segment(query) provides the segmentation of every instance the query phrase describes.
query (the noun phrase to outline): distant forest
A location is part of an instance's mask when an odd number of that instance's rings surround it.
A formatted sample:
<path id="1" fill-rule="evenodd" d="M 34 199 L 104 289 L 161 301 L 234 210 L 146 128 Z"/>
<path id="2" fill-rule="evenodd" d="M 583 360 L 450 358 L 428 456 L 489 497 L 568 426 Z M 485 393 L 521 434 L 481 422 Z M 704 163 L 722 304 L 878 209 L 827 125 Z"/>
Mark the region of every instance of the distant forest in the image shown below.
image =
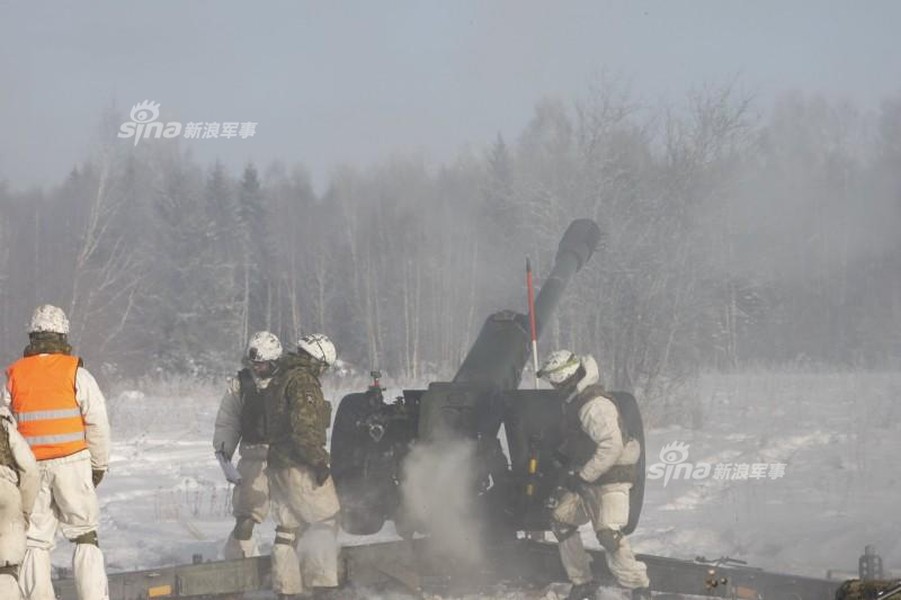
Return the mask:
<path id="1" fill-rule="evenodd" d="M 163 374 L 217 376 L 235 369 L 250 333 L 269 328 L 291 346 L 301 332 L 323 331 L 335 340 L 342 358 L 362 373 L 378 366 L 395 380 L 423 384 L 428 376 L 451 377 L 489 312 L 505 308 L 525 311 L 524 265 L 530 257 L 539 287 L 550 266 L 561 234 L 573 218 L 593 217 L 605 232 L 604 247 L 574 280 L 540 346 L 546 351 L 559 345 L 596 355 L 610 386 L 647 392 L 704 368 L 729 369 L 786 363 L 861 368 L 898 368 L 901 354 L 901 97 L 888 100 L 869 113 L 827 98 L 788 94 L 765 107 L 732 86 L 696 91 L 674 106 L 644 106 L 615 84 L 598 84 L 576 101 L 539 101 L 530 122 L 514 140 L 488 132 L 483 147 L 463 151 L 453 163 L 430 167 L 420 156 L 393 157 L 369 168 L 336 167 L 323 194 L 316 194 L 304 166 L 250 165 L 234 174 L 219 164 L 198 164 L 177 140 L 147 140 L 137 146 L 115 138 L 44 189 L 21 191 L 0 184 L 0 354 L 7 365 L 26 343 L 25 325 L 36 303 L 57 303 L 70 313 L 73 344 L 91 367 L 108 378 Z"/>

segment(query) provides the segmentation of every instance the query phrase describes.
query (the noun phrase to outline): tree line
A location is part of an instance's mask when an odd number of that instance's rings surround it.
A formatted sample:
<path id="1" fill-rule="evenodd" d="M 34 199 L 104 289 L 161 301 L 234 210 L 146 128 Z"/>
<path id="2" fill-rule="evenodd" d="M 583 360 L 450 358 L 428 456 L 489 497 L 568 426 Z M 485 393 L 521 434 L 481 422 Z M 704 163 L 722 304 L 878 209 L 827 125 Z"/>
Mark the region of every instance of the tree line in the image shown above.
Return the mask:
<path id="1" fill-rule="evenodd" d="M 750 364 L 813 363 L 847 367 L 896 368 L 901 351 L 901 98 L 887 99 L 878 111 L 862 111 L 847 103 L 795 93 L 785 95 L 766 109 L 733 86 L 699 90 L 675 106 L 645 106 L 614 83 L 599 83 L 576 101 L 546 100 L 537 103 L 531 121 L 515 139 L 497 138 L 436 168 L 416 156 L 389 159 L 373 167 L 337 167 L 323 193 L 316 193 L 304 167 L 275 164 L 231 174 L 221 164 L 199 165 L 176 140 L 154 140 L 137 146 L 109 141 L 55 185 L 23 192 L 0 184 L 0 351 L 7 364 L 20 353 L 30 311 L 37 303 L 57 303 L 69 312 L 76 349 L 110 377 L 162 374 L 217 376 L 233 370 L 250 333 L 268 328 L 288 342 L 309 331 L 324 331 L 336 341 L 341 357 L 362 371 L 377 367 L 401 381 L 422 384 L 427 377 L 451 377 L 488 314 L 502 308 L 525 309 L 524 262 L 530 257 L 540 287 L 566 225 L 576 217 L 595 218 L 605 233 L 601 251 L 574 280 L 541 344 L 595 352 L 611 386 L 648 391 L 703 368 L 733 369 Z"/>

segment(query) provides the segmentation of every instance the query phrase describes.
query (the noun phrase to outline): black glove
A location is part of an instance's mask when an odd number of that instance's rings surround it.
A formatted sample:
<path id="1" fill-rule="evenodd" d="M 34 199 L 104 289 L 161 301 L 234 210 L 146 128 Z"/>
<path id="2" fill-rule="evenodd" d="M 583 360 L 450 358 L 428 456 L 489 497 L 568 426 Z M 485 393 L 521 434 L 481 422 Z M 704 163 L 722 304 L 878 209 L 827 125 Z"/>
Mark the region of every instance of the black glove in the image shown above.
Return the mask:
<path id="1" fill-rule="evenodd" d="M 564 477 L 561 483 L 561 486 L 572 492 L 579 493 L 588 482 L 581 477 L 578 472 L 570 471 Z"/>
<path id="2" fill-rule="evenodd" d="M 99 485 L 103 478 L 105 474 L 105 470 L 96 469 L 92 469 L 92 481 L 95 488 Z"/>
<path id="3" fill-rule="evenodd" d="M 318 486 L 322 486 L 326 482 L 330 475 L 330 470 L 329 465 L 325 464 L 320 464 L 313 468 L 315 478 Z"/>

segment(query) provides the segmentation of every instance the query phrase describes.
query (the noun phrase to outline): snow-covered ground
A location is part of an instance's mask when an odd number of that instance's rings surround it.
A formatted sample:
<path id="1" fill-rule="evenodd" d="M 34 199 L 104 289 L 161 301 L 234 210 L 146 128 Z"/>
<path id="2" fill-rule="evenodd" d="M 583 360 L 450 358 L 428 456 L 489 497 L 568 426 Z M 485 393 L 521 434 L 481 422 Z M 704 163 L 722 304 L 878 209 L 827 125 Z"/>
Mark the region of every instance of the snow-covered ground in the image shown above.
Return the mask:
<path id="1" fill-rule="evenodd" d="M 901 373 L 850 373 L 816 374 L 770 373 L 704 376 L 693 393 L 700 411 L 684 422 L 693 422 L 694 428 L 669 427 L 648 432 L 649 462 L 660 462 L 659 450 L 666 444 L 681 442 L 690 444 L 688 463 L 785 463 L 785 476 L 776 479 L 718 480 L 712 477 L 702 480 L 649 480 L 642 522 L 632 539 L 641 552 L 685 557 L 729 555 L 767 569 L 823 577 L 829 569 L 855 573 L 865 544 L 874 544 L 883 557 L 887 569 L 901 570 L 901 487 L 898 460 L 901 449 Z"/>
<path id="2" fill-rule="evenodd" d="M 865 544 L 875 544 L 889 569 L 901 571 L 901 487 L 897 460 L 901 449 L 901 373 L 823 373 L 756 372 L 736 375 L 705 375 L 690 393 L 694 408 L 687 415 L 673 414 L 674 425 L 648 430 L 648 463 L 662 462 L 660 452 L 665 445 L 688 444 L 686 463 L 710 463 L 712 473 L 704 479 L 649 479 L 641 524 L 631 539 L 636 551 L 683 558 L 731 556 L 763 568 L 823 577 L 830 568 L 853 573 Z M 103 515 L 100 535 L 110 572 L 189 562 L 196 553 L 214 559 L 231 528 L 230 492 L 211 453 L 210 438 L 221 389 L 186 386 L 157 392 L 147 389 L 110 393 L 108 400 L 115 435 L 110 473 L 99 489 Z M 716 464 L 784 464 L 784 475 L 754 479 L 716 479 Z M 71 547 L 62 540 L 53 557 L 56 566 L 69 565 Z M 269 546 L 275 529 L 269 522 L 256 533 L 263 549 Z M 342 534 L 342 543 L 355 544 L 371 540 Z M 377 537 L 383 539 L 393 534 L 390 524 Z M 330 398 L 336 402 L 342 392 L 331 391 Z"/>

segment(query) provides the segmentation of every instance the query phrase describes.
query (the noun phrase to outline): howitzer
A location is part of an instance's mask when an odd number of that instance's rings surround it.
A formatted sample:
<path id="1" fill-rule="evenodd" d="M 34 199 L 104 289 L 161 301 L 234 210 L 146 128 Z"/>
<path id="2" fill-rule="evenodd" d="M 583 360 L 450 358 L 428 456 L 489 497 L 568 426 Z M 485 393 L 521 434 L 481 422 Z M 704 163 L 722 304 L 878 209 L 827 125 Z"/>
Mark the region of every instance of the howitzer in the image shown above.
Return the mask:
<path id="1" fill-rule="evenodd" d="M 332 470 L 342 507 L 342 527 L 351 534 L 373 534 L 389 519 L 393 519 L 402 535 L 428 529 L 428 523 L 411 523 L 404 513 L 402 493 L 405 460 L 414 445 L 464 442 L 475 447 L 473 494 L 478 497 L 477 508 L 492 534 L 509 535 L 518 531 L 548 530 L 547 503 L 555 491 L 560 467 L 554 464 L 553 454 L 561 445 L 563 434 L 561 391 L 519 389 L 523 370 L 529 359 L 530 329 L 529 316 L 507 309 L 489 316 L 451 382 L 433 382 L 424 390 L 406 390 L 394 403 L 385 402 L 378 384 L 366 392 L 347 395 L 339 403 L 331 439 Z M 533 304 L 538 337 L 546 327 L 573 276 L 588 262 L 600 243 L 601 231 L 593 220 L 574 220 L 561 238 L 553 267 Z M 644 471 L 644 442 L 640 415 L 632 395 L 615 391 L 612 395 L 622 411 L 628 434 L 641 442 L 642 452 L 638 478 L 633 490 L 629 532 L 637 522 L 643 495 Z M 506 453 L 498 434 L 504 426 Z"/>

